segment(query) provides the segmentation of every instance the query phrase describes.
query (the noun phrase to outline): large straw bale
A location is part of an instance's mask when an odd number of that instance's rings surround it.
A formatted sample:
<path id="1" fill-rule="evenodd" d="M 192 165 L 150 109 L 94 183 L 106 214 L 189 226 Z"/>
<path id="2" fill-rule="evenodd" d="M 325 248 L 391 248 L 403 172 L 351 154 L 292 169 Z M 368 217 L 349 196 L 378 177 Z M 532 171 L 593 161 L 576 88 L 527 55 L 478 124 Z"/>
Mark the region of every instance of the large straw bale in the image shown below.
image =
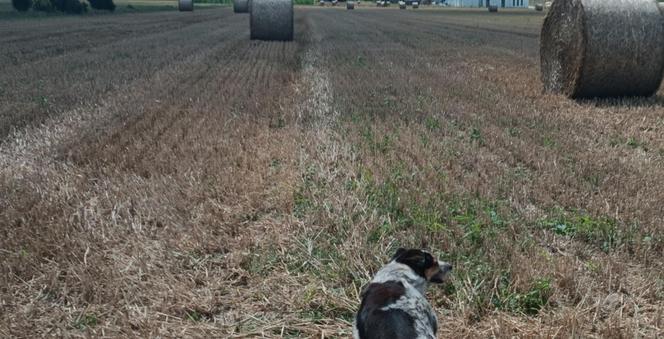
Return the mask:
<path id="1" fill-rule="evenodd" d="M 540 49 L 542 81 L 546 92 L 559 93 L 573 98 L 590 97 L 643 96 L 649 96 L 656 92 L 661 82 L 664 68 L 664 21 L 657 3 L 653 0 L 555 0 L 542 26 Z"/>
<path id="2" fill-rule="evenodd" d="M 233 8 L 235 13 L 248 13 L 249 11 L 249 5 L 250 0 L 233 0 Z"/>
<path id="3" fill-rule="evenodd" d="M 252 40 L 266 40 L 289 41 L 293 40 L 294 26 L 293 0 L 252 0 L 250 8 L 250 31 Z"/>
<path id="4" fill-rule="evenodd" d="M 194 3 L 193 5 L 193 0 L 178 0 L 178 7 L 179 11 L 193 11 Z"/>

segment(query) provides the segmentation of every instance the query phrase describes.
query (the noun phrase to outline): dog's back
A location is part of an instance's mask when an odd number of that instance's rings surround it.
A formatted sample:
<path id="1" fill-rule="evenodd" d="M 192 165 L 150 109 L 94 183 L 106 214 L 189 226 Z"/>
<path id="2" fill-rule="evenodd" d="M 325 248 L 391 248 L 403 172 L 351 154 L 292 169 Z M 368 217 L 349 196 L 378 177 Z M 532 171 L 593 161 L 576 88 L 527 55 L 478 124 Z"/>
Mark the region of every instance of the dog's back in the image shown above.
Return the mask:
<path id="1" fill-rule="evenodd" d="M 356 321 L 357 337 L 364 339 L 377 339 L 384 338 L 407 339 L 417 338 L 417 334 L 414 329 L 414 319 L 403 310 L 390 308 L 390 305 L 394 305 L 406 292 L 404 285 L 401 282 L 389 281 L 384 283 L 372 283 L 366 289 L 363 296 L 360 311 L 357 315 Z"/>

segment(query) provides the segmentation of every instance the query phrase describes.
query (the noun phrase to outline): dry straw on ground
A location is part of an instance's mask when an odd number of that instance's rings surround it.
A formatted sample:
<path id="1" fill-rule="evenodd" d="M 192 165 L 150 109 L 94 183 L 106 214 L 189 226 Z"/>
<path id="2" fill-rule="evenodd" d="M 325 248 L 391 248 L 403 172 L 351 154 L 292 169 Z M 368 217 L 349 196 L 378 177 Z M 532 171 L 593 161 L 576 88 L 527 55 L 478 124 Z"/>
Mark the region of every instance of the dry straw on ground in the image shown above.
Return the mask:
<path id="1" fill-rule="evenodd" d="M 227 9 L 198 11 L 184 15 L 176 11 L 128 15 L 77 17 L 0 21 L 0 136 L 0 338 L 86 337 L 131 338 L 348 338 L 361 289 L 397 246 L 426 246 L 456 266 L 450 284 L 429 289 L 428 296 L 440 319 L 439 338 L 664 338 L 664 292 L 663 233 L 664 131 L 662 91 L 656 97 L 580 102 L 540 94 L 538 39 L 542 14 L 530 11 L 427 11 L 409 15 L 396 10 L 346 12 L 302 7 L 296 17 L 298 40 L 292 43 L 257 43 L 246 39 L 246 18 Z M 85 43 L 61 37 L 91 35 L 98 38 Z"/>
<path id="2" fill-rule="evenodd" d="M 293 40 L 294 28 L 294 12 L 292 0 L 253 0 L 250 10 L 251 16 L 250 21 L 251 39 L 260 40 L 269 40 L 288 41 Z"/>
<path id="3" fill-rule="evenodd" d="M 178 7 L 179 11 L 193 11 L 194 3 L 194 1 L 192 0 L 178 0 Z"/>
<path id="4" fill-rule="evenodd" d="M 250 0 L 233 0 L 233 8 L 235 13 L 248 13 L 249 11 L 250 4 Z"/>
<path id="5" fill-rule="evenodd" d="M 545 91 L 563 94 L 573 98 L 588 97 L 650 96 L 659 88 L 664 68 L 664 20 L 656 2 L 652 0 L 557 0 L 553 4 L 543 24 L 541 35 L 541 63 L 542 79 Z"/>

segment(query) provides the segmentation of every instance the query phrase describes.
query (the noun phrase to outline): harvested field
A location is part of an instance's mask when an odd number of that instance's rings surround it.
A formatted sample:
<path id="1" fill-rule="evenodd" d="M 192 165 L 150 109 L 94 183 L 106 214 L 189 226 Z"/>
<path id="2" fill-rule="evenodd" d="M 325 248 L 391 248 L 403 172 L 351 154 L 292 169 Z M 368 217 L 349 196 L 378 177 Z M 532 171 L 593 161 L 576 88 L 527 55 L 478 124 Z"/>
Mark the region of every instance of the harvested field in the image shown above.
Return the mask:
<path id="1" fill-rule="evenodd" d="M 651 98 L 574 101 L 541 92 L 538 37 L 544 14 L 533 11 L 444 10 L 421 8 L 417 11 L 359 7 L 353 10 L 296 6 L 294 42 L 250 41 L 248 15 L 233 15 L 232 8 L 198 10 L 184 15 L 176 11 L 75 17 L 63 16 L 0 21 L 0 242 L 0 337 L 41 337 L 348 337 L 362 287 L 398 246 L 427 247 L 456 268 L 449 284 L 431 288 L 428 296 L 439 316 L 439 338 L 464 337 L 664 337 L 664 209 L 664 91 Z"/>

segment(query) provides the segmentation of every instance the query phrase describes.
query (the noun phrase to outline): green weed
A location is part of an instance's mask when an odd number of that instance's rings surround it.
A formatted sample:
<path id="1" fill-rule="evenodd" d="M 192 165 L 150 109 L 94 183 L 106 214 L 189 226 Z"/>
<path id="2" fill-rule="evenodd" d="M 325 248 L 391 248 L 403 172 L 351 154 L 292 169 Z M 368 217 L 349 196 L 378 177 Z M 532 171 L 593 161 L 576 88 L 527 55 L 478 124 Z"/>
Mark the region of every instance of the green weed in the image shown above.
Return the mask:
<path id="1" fill-rule="evenodd" d="M 509 274 L 502 274 L 500 281 L 498 294 L 493 298 L 492 302 L 496 308 L 516 313 L 530 315 L 537 315 L 541 309 L 547 305 L 553 291 L 550 279 L 546 278 L 540 278 L 534 281 L 531 286 L 527 291 L 519 292 L 510 291 Z"/>
<path id="2" fill-rule="evenodd" d="M 476 142 L 480 143 L 478 144 L 483 144 L 483 140 L 482 135 L 480 129 L 476 128 L 472 128 L 470 133 L 470 137 L 471 141 Z"/>

